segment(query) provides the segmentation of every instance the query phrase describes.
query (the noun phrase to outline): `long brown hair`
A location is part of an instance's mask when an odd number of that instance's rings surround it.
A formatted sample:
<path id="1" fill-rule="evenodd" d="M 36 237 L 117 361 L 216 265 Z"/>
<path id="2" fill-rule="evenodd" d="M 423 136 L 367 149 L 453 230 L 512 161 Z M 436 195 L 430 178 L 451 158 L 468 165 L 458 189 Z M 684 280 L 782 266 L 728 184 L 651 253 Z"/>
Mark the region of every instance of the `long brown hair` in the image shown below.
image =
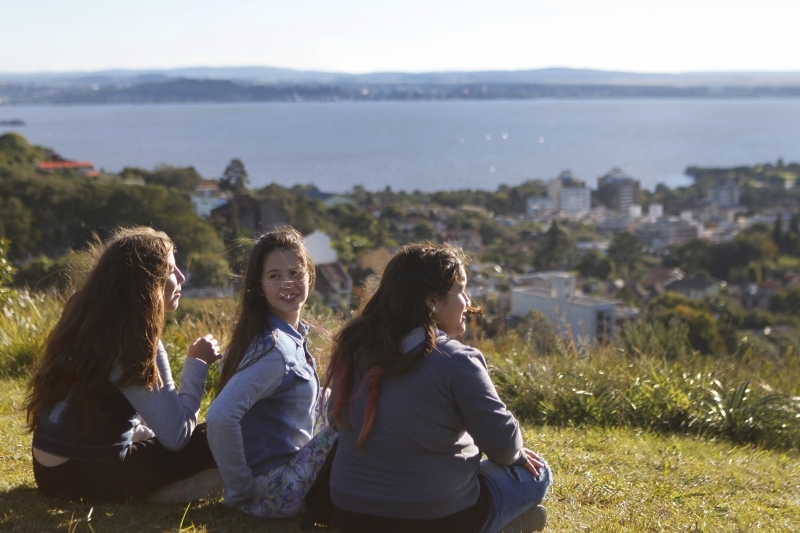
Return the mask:
<path id="1" fill-rule="evenodd" d="M 174 244 L 166 234 L 148 227 L 134 227 L 115 230 L 105 243 L 95 242 L 87 250 L 95 263 L 82 285 L 67 301 L 60 318 L 45 342 L 43 353 L 29 386 L 25 405 L 28 428 L 32 431 L 37 427 L 39 413 L 60 401 L 73 391 L 86 417 L 95 412 L 102 396 L 117 388 L 133 385 L 142 385 L 151 388 L 161 383 L 156 364 L 157 344 L 162 332 L 164 317 L 164 291 L 169 272 L 169 254 L 174 251 Z M 113 385 L 108 377 L 116 364 L 122 368 L 122 377 Z"/>
<path id="2" fill-rule="evenodd" d="M 309 291 L 313 288 L 316 277 L 313 261 L 303 242 L 302 234 L 290 226 L 282 226 L 264 234 L 257 239 L 250 253 L 244 276 L 231 341 L 222 364 L 217 394 L 221 391 L 233 375 L 238 371 L 243 357 L 255 336 L 265 331 L 268 326 L 268 316 L 271 310 L 262 288 L 263 266 L 268 254 L 277 249 L 287 249 L 295 253 L 301 261 L 309 277 Z"/>
<path id="3" fill-rule="evenodd" d="M 350 426 L 344 411 L 362 386 L 367 386 L 368 401 L 358 442 L 359 448 L 366 438 L 374 422 L 381 382 L 386 376 L 400 376 L 415 368 L 435 348 L 437 335 L 433 314 L 425 301 L 430 297 L 443 298 L 457 282 L 463 281 L 465 261 L 462 250 L 450 245 L 413 244 L 401 247 L 387 265 L 377 289 L 358 317 L 350 320 L 336 336 L 324 386 L 331 388 L 333 404 L 330 411 L 336 422 L 346 428 Z M 404 337 L 417 327 L 423 327 L 425 334 L 423 349 L 415 354 L 403 354 L 401 344 Z M 470 305 L 466 312 L 473 314 L 479 313 L 480 309 Z M 356 387 L 354 380 L 363 374 Z"/>

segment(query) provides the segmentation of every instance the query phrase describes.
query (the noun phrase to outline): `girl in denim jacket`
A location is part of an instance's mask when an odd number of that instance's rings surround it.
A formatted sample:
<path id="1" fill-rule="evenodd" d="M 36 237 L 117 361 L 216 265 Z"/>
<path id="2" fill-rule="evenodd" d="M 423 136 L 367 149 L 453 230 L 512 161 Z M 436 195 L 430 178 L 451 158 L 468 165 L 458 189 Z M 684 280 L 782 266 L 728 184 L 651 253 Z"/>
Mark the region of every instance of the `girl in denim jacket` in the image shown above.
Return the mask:
<path id="1" fill-rule="evenodd" d="M 208 440 L 225 484 L 224 498 L 227 505 L 261 518 L 286 518 L 299 516 L 303 510 L 303 498 L 315 479 L 336 439 L 335 431 L 318 423 L 320 385 L 315 362 L 307 348 L 308 325 L 300 320 L 300 314 L 315 280 L 314 265 L 299 233 L 292 228 L 282 227 L 261 236 L 250 253 L 232 338 L 223 362 L 218 394 L 207 414 Z"/>

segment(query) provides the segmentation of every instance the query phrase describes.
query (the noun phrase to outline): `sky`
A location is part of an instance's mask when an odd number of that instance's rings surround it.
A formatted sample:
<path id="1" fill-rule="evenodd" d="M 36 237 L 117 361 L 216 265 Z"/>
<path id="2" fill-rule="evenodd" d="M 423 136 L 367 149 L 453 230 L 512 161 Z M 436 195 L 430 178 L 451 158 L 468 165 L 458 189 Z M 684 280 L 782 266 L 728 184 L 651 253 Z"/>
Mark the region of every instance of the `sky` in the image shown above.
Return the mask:
<path id="1" fill-rule="evenodd" d="M 783 0 L 453 0 L 140 0 L 132 3 L 110 0 L 0 0 L 0 72 L 90 71 L 108 69 L 151 69 L 199 66 L 265 66 L 352 73 L 384 71 L 424 72 L 436 71 L 516 70 L 561 67 L 640 72 L 800 71 L 800 0 Z"/>

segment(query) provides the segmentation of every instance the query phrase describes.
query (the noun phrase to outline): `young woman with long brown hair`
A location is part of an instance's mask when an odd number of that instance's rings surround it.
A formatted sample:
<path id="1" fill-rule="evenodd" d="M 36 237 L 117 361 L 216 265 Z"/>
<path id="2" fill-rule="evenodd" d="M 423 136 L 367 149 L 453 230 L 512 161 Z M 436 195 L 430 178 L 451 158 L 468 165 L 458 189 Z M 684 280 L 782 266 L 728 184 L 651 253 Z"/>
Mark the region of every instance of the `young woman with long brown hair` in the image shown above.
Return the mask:
<path id="1" fill-rule="evenodd" d="M 179 391 L 175 389 L 166 352 L 160 340 L 166 312 L 178 308 L 184 277 L 174 262 L 174 245 L 166 234 L 144 226 L 116 230 L 106 242 L 89 247 L 95 264 L 81 287 L 67 300 L 59 320 L 45 342 L 43 356 L 32 379 L 25 405 L 29 430 L 33 432 L 32 450 L 34 475 L 41 492 L 51 496 L 112 501 L 151 496 L 168 485 L 215 468 L 203 428 L 196 423 L 209 365 L 219 358 L 217 342 L 210 334 L 196 340 L 189 348 L 181 377 Z M 166 499 L 194 499 L 212 487 L 186 487 L 191 492 L 165 493 Z"/>
<path id="2" fill-rule="evenodd" d="M 497 396 L 481 352 L 452 339 L 465 331 L 467 315 L 480 311 L 469 303 L 464 257 L 459 249 L 446 245 L 410 245 L 401 248 L 387 266 L 378 287 L 358 317 L 350 321 L 337 336 L 325 384 L 331 385 L 330 413 L 335 420 L 340 436 L 330 478 L 331 498 L 336 508 L 336 521 L 344 533 L 380 532 L 424 532 L 494 533 L 502 529 L 527 532 L 544 528 L 545 515 L 541 503 L 550 484 L 550 470 L 540 457 L 524 447 L 518 423 Z M 489 458 L 481 462 L 481 452 Z"/>
<path id="3" fill-rule="evenodd" d="M 303 243 L 302 235 L 290 227 L 280 227 L 260 237 L 251 251 L 245 273 L 232 339 L 224 357 L 218 393 L 207 414 L 208 438 L 225 484 L 224 499 L 227 504 L 248 514 L 264 518 L 290 518 L 303 513 L 305 495 L 313 483 L 336 439 L 336 433 L 318 420 L 320 389 L 315 360 L 308 350 L 306 335 L 310 327 L 299 318 L 315 279 L 314 263 Z"/>

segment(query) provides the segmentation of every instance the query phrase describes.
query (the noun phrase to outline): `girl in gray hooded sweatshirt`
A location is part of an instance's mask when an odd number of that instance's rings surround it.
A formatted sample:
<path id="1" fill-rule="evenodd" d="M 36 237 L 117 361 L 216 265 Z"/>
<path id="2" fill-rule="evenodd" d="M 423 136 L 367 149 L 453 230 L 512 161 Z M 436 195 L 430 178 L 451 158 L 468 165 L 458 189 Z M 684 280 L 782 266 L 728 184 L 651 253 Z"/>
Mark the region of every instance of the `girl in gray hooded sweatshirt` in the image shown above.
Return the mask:
<path id="1" fill-rule="evenodd" d="M 378 287 L 360 315 L 349 322 L 337 336 L 326 382 L 331 387 L 330 412 L 341 435 L 332 467 L 330 485 L 338 523 L 344 533 L 409 531 L 424 532 L 494 533 L 521 520 L 519 529 L 538 530 L 544 526 L 542 501 L 551 482 L 550 469 L 538 455 L 524 447 L 519 424 L 496 394 L 482 353 L 453 339 L 465 331 L 467 315 L 480 311 L 472 305 L 466 291 L 467 279 L 462 251 L 449 245 L 411 245 L 401 248 L 387 266 Z"/>

